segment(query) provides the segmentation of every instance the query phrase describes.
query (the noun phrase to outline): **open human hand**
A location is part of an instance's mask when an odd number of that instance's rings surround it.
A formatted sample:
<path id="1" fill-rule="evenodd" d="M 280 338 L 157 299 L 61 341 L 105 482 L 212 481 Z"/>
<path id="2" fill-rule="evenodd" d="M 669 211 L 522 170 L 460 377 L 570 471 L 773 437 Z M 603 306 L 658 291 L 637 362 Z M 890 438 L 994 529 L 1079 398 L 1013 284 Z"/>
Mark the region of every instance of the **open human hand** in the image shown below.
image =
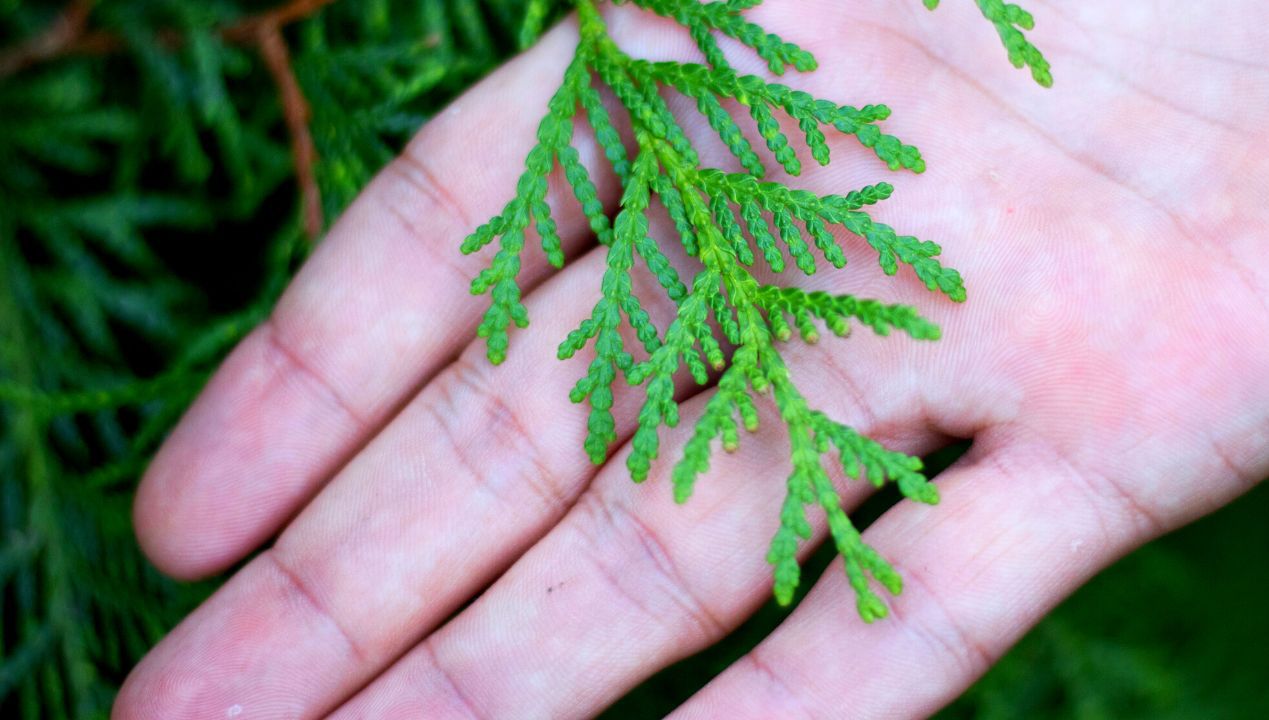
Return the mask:
<path id="1" fill-rule="evenodd" d="M 1046 92 L 1001 65 L 1000 48 L 967 2 L 926 15 L 917 2 L 776 0 L 752 11 L 753 19 L 817 54 L 823 69 L 787 82 L 841 102 L 891 104 L 889 130 L 923 148 L 929 171 L 896 179 L 897 193 L 877 215 L 943 246 L 971 290 L 964 306 L 931 295 L 910 275 L 888 280 L 868 261 L 798 280 L 807 286 L 912 303 L 944 328 L 937 344 L 857 335 L 784 351 L 796 380 L 824 411 L 900 451 L 924 454 L 955 438 L 974 438 L 971 452 L 938 477 L 941 505 L 898 504 L 864 534 L 908 581 L 884 622 L 861 623 L 846 578 L 834 568 L 775 633 L 686 704 L 682 717 L 923 717 L 955 697 L 1054 605 L 1107 563 L 1149 539 L 1225 504 L 1269 472 L 1269 272 L 1257 253 L 1269 237 L 1269 67 L 1257 64 L 1269 40 L 1269 7 L 1257 1 L 1053 4 L 1032 0 L 1059 83 Z M 300 273 L 270 318 L 235 350 L 157 456 L 139 492 L 135 521 L 143 547 L 161 570 L 186 579 L 221 571 L 277 536 L 135 668 L 115 707 L 116 718 L 576 717 L 593 715 L 652 672 L 721 638 L 770 596 L 770 568 L 763 559 L 785 490 L 787 440 L 767 409 L 761 430 L 715 461 L 686 506 L 672 503 L 663 460 L 641 486 L 630 483 L 622 450 L 598 470 L 585 460 L 586 410 L 565 399 L 585 360 L 553 361 L 556 343 L 590 311 L 603 263 L 577 205 L 553 184 L 551 200 L 572 264 L 553 276 L 538 255 L 526 264 L 533 327 L 515 334 L 507 363 L 493 369 L 473 333 L 483 307 L 466 289 L 484 260 L 457 255 L 457 243 L 511 193 L 539 115 L 569 56 L 576 30 L 567 23 L 437 116 L 347 212 Z M 613 10 L 613 34 L 637 56 L 685 56 L 691 41 L 656 19 Z M 834 164 L 793 182 L 818 193 L 841 192 L 881 178 L 877 160 L 841 141 Z M 615 405 L 620 436 L 633 433 L 640 398 L 632 390 Z M 690 421 L 665 434 L 662 458 L 674 458 L 692 431 Z M 710 392 L 683 384 L 684 420 L 698 414 Z M 848 509 L 864 499 L 868 486 L 843 486 Z M 612 201 L 616 183 L 604 178 L 600 192 Z M 869 252 L 847 238 L 847 256 Z"/>

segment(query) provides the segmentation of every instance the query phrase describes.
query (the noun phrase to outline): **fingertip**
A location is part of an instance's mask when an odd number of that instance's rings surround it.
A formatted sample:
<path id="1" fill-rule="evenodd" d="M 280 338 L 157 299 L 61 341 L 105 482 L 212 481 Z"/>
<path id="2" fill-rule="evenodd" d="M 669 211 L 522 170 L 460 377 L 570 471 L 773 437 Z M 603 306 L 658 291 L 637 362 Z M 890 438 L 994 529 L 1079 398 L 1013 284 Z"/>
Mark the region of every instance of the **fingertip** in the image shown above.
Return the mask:
<path id="1" fill-rule="evenodd" d="M 133 521 L 140 546 L 156 567 L 168 575 L 185 580 L 201 578 L 224 570 L 277 533 L 343 460 L 361 428 L 319 382 L 272 342 L 268 328 L 254 332 L 231 354 L 164 443 L 142 479 L 134 502 Z"/>
<path id="2" fill-rule="evenodd" d="M 188 628 L 179 625 L 165 641 L 148 653 L 128 674 L 111 708 L 111 720 L 169 720 L 173 718 L 234 717 L 222 707 L 217 714 L 208 695 L 208 678 L 200 672 L 201 662 L 183 663 L 173 658 L 169 646 L 175 636 L 189 635 Z"/>
<path id="3" fill-rule="evenodd" d="M 141 670 L 145 663 L 144 659 L 142 664 L 136 668 L 129 674 L 115 699 L 110 716 L 111 720 L 156 720 L 167 717 L 191 717 L 187 715 L 174 716 L 167 714 L 171 708 L 161 708 L 159 700 L 165 694 L 152 682 L 153 676 Z"/>
<path id="4" fill-rule="evenodd" d="M 320 699 L 324 690 L 349 680 L 348 642 L 340 629 L 278 565 L 261 557 L 248 564 L 155 646 L 129 674 L 115 701 L 111 716 L 116 720 L 187 720 L 237 718 L 319 717 L 327 704 Z"/>
<path id="5" fill-rule="evenodd" d="M 188 581 L 198 580 L 223 570 L 237 559 L 233 553 L 209 551 L 205 532 L 195 523 L 183 517 L 182 506 L 168 501 L 170 496 L 165 490 L 173 482 L 156 473 L 153 465 L 141 482 L 133 506 L 133 523 L 138 543 L 143 553 L 160 572 L 177 580 Z"/>

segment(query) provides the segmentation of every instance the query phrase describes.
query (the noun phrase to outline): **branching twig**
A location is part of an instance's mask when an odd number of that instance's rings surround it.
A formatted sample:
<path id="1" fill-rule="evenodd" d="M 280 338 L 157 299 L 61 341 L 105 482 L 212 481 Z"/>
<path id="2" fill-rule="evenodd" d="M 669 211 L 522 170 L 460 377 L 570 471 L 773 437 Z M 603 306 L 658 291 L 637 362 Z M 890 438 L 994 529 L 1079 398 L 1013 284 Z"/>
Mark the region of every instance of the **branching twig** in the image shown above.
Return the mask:
<path id="1" fill-rule="evenodd" d="M 285 121 L 290 137 L 301 201 L 301 217 L 306 234 L 313 240 L 321 233 L 323 222 L 319 189 L 314 174 L 316 155 L 308 124 L 310 116 L 308 104 L 292 69 L 289 51 L 281 32 L 282 27 L 312 15 L 336 0 L 290 0 L 268 10 L 248 16 L 216 31 L 225 42 L 256 45 L 277 87 Z M 74 54 L 106 54 L 123 50 L 124 43 L 121 37 L 108 31 L 85 32 L 85 25 L 96 0 L 72 0 L 45 31 L 11 48 L 0 50 L 0 78 L 8 77 L 36 63 Z M 157 33 L 159 43 L 168 47 L 179 47 L 185 40 L 185 35 L 176 30 L 168 29 Z"/>
<path id="2" fill-rule="evenodd" d="M 81 39 L 87 19 L 96 0 L 72 0 L 44 31 L 14 46 L 0 50 L 0 78 L 10 76 L 31 65 L 66 53 L 68 49 Z"/>
<path id="3" fill-rule="evenodd" d="M 227 40 L 237 42 L 248 42 L 257 36 L 261 28 L 271 26 L 279 29 L 294 22 L 308 18 L 327 5 L 332 4 L 336 0 L 291 0 L 269 10 L 250 16 L 225 28 L 221 34 Z"/>
<path id="4" fill-rule="evenodd" d="M 280 28 L 308 17 L 336 0 L 291 0 L 273 8 L 244 18 L 224 26 L 217 31 L 221 38 L 228 42 L 239 44 L 255 44 L 258 40 L 261 30 L 269 26 Z M 123 39 L 116 34 L 105 31 L 97 31 L 84 34 L 64 48 L 64 54 L 105 54 L 119 51 L 123 46 Z M 159 30 L 158 39 L 160 43 L 170 46 L 176 46 L 184 42 L 184 36 L 178 29 Z"/>
<path id="5" fill-rule="evenodd" d="M 105 30 L 83 31 L 89 11 L 97 0 L 71 0 L 70 4 L 46 31 L 11 48 L 0 50 L 0 78 L 4 78 L 36 63 L 70 55 L 102 55 L 124 50 L 124 41 L 118 34 Z M 257 44 L 262 27 L 271 26 L 280 28 L 310 16 L 336 0 L 290 0 L 273 8 L 248 16 L 220 28 L 216 31 L 224 41 L 239 44 Z M 157 32 L 157 39 L 160 44 L 170 47 L 180 46 L 185 40 L 185 35 L 179 30 L 169 28 Z"/>

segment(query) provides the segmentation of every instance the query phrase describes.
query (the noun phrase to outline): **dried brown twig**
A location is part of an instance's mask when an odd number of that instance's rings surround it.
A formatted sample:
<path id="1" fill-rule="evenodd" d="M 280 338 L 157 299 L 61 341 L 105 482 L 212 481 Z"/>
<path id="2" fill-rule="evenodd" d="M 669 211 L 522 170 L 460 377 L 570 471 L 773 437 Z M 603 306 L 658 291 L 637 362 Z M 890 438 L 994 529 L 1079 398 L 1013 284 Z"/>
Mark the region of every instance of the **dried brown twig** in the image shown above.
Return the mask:
<path id="1" fill-rule="evenodd" d="M 301 219 L 306 234 L 313 240 L 320 235 L 324 223 L 319 189 L 314 172 L 316 153 L 309 127 L 310 108 L 292 69 L 289 52 L 278 23 L 261 24 L 257 30 L 259 51 L 278 89 L 285 121 L 291 141 L 292 151 L 300 193 Z"/>
<path id="2" fill-rule="evenodd" d="M 336 0 L 291 0 L 273 8 L 246 17 L 224 26 L 217 31 L 220 37 L 226 41 L 237 44 L 252 45 L 258 44 L 262 28 L 270 26 L 281 28 L 312 15 Z M 123 40 L 116 34 L 105 31 L 82 32 L 62 49 L 60 54 L 106 54 L 121 50 L 124 45 Z M 169 29 L 158 32 L 159 43 L 171 46 L 177 46 L 184 42 L 184 35 L 178 30 Z"/>
<path id="3" fill-rule="evenodd" d="M 82 37 L 87 19 L 96 0 L 73 0 L 54 20 L 45 31 L 11 47 L 0 50 L 0 78 L 8 77 L 31 65 L 63 54 Z"/>

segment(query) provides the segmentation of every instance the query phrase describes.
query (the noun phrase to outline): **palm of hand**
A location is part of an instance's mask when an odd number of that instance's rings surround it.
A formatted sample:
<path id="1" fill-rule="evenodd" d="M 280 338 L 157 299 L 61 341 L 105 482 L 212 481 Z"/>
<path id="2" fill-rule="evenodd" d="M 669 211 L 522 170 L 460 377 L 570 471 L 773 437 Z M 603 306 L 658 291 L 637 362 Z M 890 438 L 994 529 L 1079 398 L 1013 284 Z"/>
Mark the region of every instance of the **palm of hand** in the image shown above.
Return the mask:
<path id="1" fill-rule="evenodd" d="M 854 615 L 840 570 L 831 571 L 779 631 L 682 709 L 683 715 L 776 717 L 927 713 L 953 697 L 1061 597 L 1128 548 L 1226 502 L 1269 471 L 1269 345 L 1268 273 L 1251 259 L 1269 216 L 1259 195 L 1269 184 L 1269 162 L 1256 132 L 1269 118 L 1269 71 L 1251 66 L 1269 15 L 1254 2 L 1223 3 L 1217 11 L 1166 1 L 1136 27 L 1121 3 L 1073 10 L 1036 6 L 1059 85 L 1040 92 L 1004 69 L 979 20 L 950 6 L 928 19 L 890 3 L 812 3 L 759 9 L 758 21 L 815 52 L 823 70 L 788 82 L 828 98 L 893 105 L 890 130 L 923 148 L 931 169 L 919 179 L 901 177 L 880 218 L 944 246 L 948 262 L 966 275 L 971 300 L 953 308 L 910 280 L 887 280 L 849 243 L 847 272 L 817 274 L 806 283 L 916 304 L 944 327 L 944 340 L 930 345 L 868 337 L 786 350 L 797 383 L 827 412 L 906 452 L 928 452 L 949 436 L 974 436 L 974 450 L 939 479 L 945 501 L 937 508 L 899 505 L 867 533 L 909 581 L 889 620 L 865 627 Z M 462 284 L 480 261 L 452 259 L 457 240 L 507 193 L 535 119 L 494 117 L 490 107 L 540 107 L 545 89 L 512 79 L 558 69 L 570 42 L 564 30 L 439 117 L 340 223 L 264 327 L 242 344 L 157 459 L 139 498 L 137 523 L 147 549 L 163 569 L 190 576 L 222 568 L 265 539 L 310 500 L 279 538 L 147 658 L 128 683 L 116 711 L 120 717 L 310 717 L 329 711 L 373 679 L 339 716 L 563 716 L 592 714 L 651 671 L 717 638 L 767 598 L 769 571 L 762 558 L 782 493 L 787 449 L 772 420 L 734 456 L 718 457 L 688 506 L 672 506 L 663 475 L 690 427 L 668 434 L 660 468 L 644 486 L 630 485 L 619 455 L 597 474 L 582 464 L 583 409 L 562 407 L 578 366 L 548 363 L 555 341 L 589 309 L 599 260 L 592 253 L 532 294 L 535 326 L 513 338 L 512 358 L 496 372 L 482 364 L 479 346 L 442 368 L 468 340 L 479 309 Z M 879 179 L 879 170 L 842 141 L 833 165 L 793 184 L 830 193 Z M 657 26 L 616 24 L 620 41 L 637 54 L 669 51 Z M 485 169 L 458 178 L 468 141 L 497 131 Z M 586 243 L 577 213 L 560 223 L 576 254 Z M 437 628 L 464 600 L 505 571 L 496 584 L 453 620 Z M 634 395 L 618 404 L 627 433 L 638 405 Z M 920 664 L 922 683 L 901 683 Z"/>

